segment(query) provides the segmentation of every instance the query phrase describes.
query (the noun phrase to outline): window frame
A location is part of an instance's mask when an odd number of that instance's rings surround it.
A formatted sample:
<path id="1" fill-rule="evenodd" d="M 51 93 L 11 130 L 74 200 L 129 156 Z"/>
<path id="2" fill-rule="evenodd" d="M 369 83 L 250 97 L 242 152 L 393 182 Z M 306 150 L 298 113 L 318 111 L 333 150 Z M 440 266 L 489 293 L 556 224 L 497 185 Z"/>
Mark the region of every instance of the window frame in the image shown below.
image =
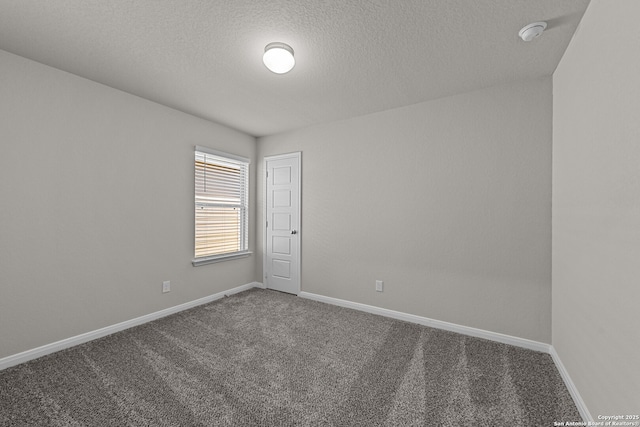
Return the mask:
<path id="1" fill-rule="evenodd" d="M 198 266 L 251 256 L 252 252 L 249 249 L 249 187 L 250 159 L 243 157 L 202 146 L 194 146 L 194 204 L 193 253 L 192 266 Z M 196 193 L 198 185 L 197 166 L 198 156 L 203 154 L 219 159 L 221 163 L 230 163 L 245 168 L 244 181 L 241 186 L 245 187 L 240 191 L 244 194 L 243 201 L 241 203 L 245 218 L 240 217 L 240 251 L 232 252 L 227 252 L 211 255 L 196 257 L 196 237 L 198 230 L 196 216 L 197 208 L 202 206 L 203 202 L 199 201 Z"/>

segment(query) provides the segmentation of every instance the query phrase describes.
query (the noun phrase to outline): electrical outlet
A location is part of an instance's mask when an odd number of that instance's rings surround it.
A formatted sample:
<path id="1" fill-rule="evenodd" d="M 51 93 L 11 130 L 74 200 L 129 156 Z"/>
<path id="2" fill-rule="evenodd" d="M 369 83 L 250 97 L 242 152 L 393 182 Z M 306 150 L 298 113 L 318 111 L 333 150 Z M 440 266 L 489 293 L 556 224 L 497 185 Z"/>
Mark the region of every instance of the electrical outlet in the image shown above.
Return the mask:
<path id="1" fill-rule="evenodd" d="M 170 292 L 171 289 L 171 285 L 170 281 L 163 281 L 162 290 L 163 294 L 164 293 Z"/>
<path id="2" fill-rule="evenodd" d="M 380 280 L 376 280 L 376 291 L 379 292 L 383 292 L 383 290 L 384 282 Z"/>

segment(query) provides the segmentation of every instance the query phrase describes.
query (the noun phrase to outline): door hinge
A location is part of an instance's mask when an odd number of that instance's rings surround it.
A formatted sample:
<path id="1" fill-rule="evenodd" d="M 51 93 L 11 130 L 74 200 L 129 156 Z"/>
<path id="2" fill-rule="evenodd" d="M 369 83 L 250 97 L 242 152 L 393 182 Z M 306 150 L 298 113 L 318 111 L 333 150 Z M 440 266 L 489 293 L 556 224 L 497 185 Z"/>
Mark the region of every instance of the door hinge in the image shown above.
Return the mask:
<path id="1" fill-rule="evenodd" d="M 266 228 L 267 226 L 267 229 L 269 224 L 267 220 L 266 222 Z"/>
<path id="2" fill-rule="evenodd" d="M 266 176 L 268 179 L 269 173 L 269 171 L 266 171 Z"/>

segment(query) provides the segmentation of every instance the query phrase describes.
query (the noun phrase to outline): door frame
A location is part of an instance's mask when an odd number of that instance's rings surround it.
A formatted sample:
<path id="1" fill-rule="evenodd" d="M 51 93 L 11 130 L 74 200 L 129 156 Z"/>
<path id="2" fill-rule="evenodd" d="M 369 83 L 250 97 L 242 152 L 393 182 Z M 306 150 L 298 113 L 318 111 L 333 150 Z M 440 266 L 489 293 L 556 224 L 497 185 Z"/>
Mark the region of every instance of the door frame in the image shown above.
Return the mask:
<path id="1" fill-rule="evenodd" d="M 298 207 L 297 211 L 298 217 L 298 226 L 297 230 L 298 238 L 298 250 L 296 256 L 297 268 L 298 286 L 296 296 L 301 292 L 302 285 L 301 264 L 302 240 L 302 218 L 301 214 L 302 210 L 302 164 L 301 159 L 302 155 L 301 151 L 263 157 L 263 169 L 264 185 L 263 189 L 264 199 L 263 224 L 264 228 L 263 239 L 263 280 L 267 278 L 266 269 L 267 271 L 267 238 L 268 228 L 266 224 L 268 217 L 267 189 L 268 181 L 266 174 L 268 170 L 267 165 L 268 161 L 284 159 L 289 158 L 293 158 L 297 160 L 298 172 Z M 264 287 L 268 289 L 267 283 L 264 283 Z"/>

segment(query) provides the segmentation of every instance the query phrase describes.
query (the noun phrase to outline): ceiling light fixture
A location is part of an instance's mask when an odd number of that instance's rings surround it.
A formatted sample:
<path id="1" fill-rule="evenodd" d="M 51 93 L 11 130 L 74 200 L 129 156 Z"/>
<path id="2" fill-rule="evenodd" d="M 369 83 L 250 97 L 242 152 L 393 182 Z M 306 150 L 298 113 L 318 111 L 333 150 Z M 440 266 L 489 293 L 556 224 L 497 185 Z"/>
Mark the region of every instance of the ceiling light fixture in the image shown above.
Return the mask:
<path id="1" fill-rule="evenodd" d="M 547 22 L 536 22 L 525 26 L 519 31 L 519 35 L 523 40 L 527 42 L 532 40 L 540 36 L 547 27 Z"/>
<path id="2" fill-rule="evenodd" d="M 284 74 L 290 71 L 295 66 L 294 51 L 290 46 L 284 43 L 276 42 L 266 45 L 263 57 L 263 61 L 266 67 L 271 71 L 277 74 Z"/>

